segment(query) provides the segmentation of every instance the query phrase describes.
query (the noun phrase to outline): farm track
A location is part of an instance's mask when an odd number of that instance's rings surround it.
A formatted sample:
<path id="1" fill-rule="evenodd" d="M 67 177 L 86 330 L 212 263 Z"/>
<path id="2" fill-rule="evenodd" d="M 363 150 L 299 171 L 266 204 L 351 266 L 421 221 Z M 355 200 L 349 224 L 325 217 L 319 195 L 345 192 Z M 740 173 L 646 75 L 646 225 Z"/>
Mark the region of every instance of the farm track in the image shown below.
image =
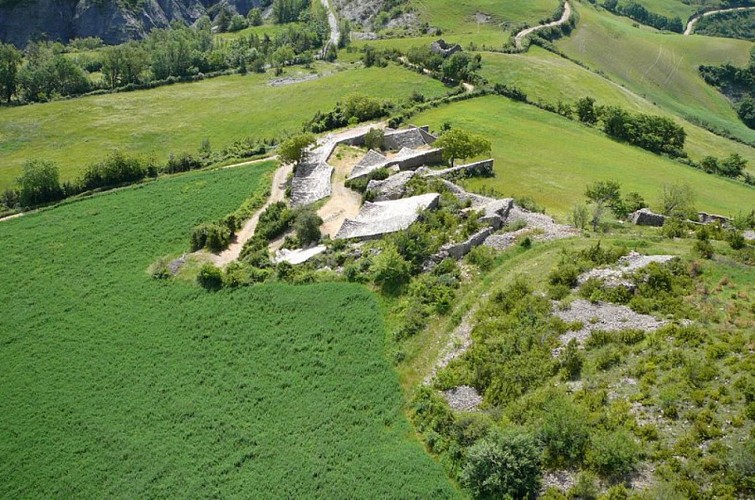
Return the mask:
<path id="1" fill-rule="evenodd" d="M 528 36 L 533 33 L 540 30 L 551 27 L 560 26 L 566 23 L 571 16 L 572 12 L 569 2 L 568 1 L 564 3 L 564 11 L 561 18 L 557 21 L 525 29 L 516 34 L 515 39 L 515 45 L 517 49 L 521 50 L 523 49 L 522 44 L 523 40 Z"/>
<path id="2" fill-rule="evenodd" d="M 252 217 L 248 220 L 237 234 L 226 250 L 216 254 L 210 254 L 212 263 L 219 267 L 223 267 L 234 261 L 238 258 L 245 243 L 253 236 L 259 221 L 260 216 L 269 205 L 285 199 L 286 182 L 293 169 L 293 164 L 286 164 L 280 166 L 274 174 L 271 187 L 270 195 L 264 205 L 254 213 Z M 261 161 L 257 160 L 253 162 L 245 162 L 246 165 Z M 231 168 L 242 164 L 226 167 L 224 168 Z"/>
<path id="3" fill-rule="evenodd" d="M 685 30 L 683 34 L 686 36 L 688 36 L 694 33 L 694 29 L 696 25 L 702 17 L 707 17 L 723 13 L 740 11 L 753 10 L 755 9 L 755 6 L 751 7 L 741 7 L 725 9 L 716 10 L 703 13 L 692 17 L 688 22 Z"/>

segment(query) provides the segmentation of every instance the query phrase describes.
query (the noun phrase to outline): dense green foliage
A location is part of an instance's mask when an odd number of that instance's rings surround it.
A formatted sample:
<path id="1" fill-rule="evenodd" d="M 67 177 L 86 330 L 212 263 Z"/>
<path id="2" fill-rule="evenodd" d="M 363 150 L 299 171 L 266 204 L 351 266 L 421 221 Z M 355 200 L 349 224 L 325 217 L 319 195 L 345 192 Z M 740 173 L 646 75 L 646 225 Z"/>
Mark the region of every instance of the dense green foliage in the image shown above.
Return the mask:
<path id="1" fill-rule="evenodd" d="M 619 2 L 619 0 L 605 0 L 603 6 L 608 10 L 615 13 L 626 16 L 641 23 L 654 27 L 658 29 L 672 31 L 681 34 L 684 30 L 684 25 L 681 18 L 677 17 L 671 18 L 652 12 L 643 6 L 633 1 Z"/>
<path id="2" fill-rule="evenodd" d="M 399 491 L 409 496 L 455 497 L 440 468 L 411 440 L 397 380 L 383 356 L 383 328 L 376 299 L 361 286 L 340 284 L 311 287 L 268 286 L 207 293 L 192 282 L 153 280 L 144 270 L 160 255 L 179 255 L 186 250 L 187 231 L 198 222 L 217 218 L 237 207 L 251 189 L 260 189 L 266 167 L 257 166 L 206 173 L 193 173 L 103 195 L 2 223 L 4 303 L 0 320 L 0 364 L 0 427 L 7 430 L 1 444 L 0 491 L 3 496 L 262 496 L 291 497 L 392 496 Z"/>
<path id="3" fill-rule="evenodd" d="M 702 18 L 695 26 L 695 33 L 701 35 L 725 37 L 745 39 L 746 40 L 755 41 L 755 10 L 748 10 L 737 12 L 721 13 L 714 16 L 707 16 Z"/>
<path id="4" fill-rule="evenodd" d="M 44 161 L 30 161 L 24 164 L 22 175 L 18 179 L 19 188 L 17 199 L 20 205 L 24 207 L 29 207 L 58 200 L 65 196 L 60 185 L 58 168 L 53 163 Z"/>
<path id="5" fill-rule="evenodd" d="M 755 49 L 752 50 L 749 67 L 739 68 L 731 64 L 727 64 L 720 66 L 712 66 L 700 65 L 700 73 L 707 83 L 714 86 L 727 96 L 735 103 L 739 117 L 748 127 L 755 129 Z"/>

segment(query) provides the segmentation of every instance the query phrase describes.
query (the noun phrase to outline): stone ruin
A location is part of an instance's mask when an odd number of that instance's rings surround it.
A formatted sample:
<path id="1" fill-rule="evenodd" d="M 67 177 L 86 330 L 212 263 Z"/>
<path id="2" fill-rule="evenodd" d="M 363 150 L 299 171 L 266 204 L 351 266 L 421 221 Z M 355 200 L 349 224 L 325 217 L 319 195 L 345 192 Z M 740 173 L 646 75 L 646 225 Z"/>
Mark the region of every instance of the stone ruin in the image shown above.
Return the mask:
<path id="1" fill-rule="evenodd" d="M 439 39 L 431 44 L 430 49 L 433 53 L 437 54 L 445 58 L 449 57 L 455 53 L 462 51 L 462 47 L 458 44 L 448 44 L 444 39 Z"/>
<path id="2" fill-rule="evenodd" d="M 666 216 L 654 213 L 650 209 L 644 208 L 631 213 L 631 222 L 636 225 L 660 227 L 664 225 L 666 220 Z"/>
<path id="3" fill-rule="evenodd" d="M 336 239 L 370 240 L 382 237 L 383 235 L 407 229 L 413 223 L 419 219 L 422 210 L 431 210 L 437 208 L 440 197 L 436 192 L 397 200 L 380 202 L 365 202 L 357 217 L 353 219 L 346 219 L 336 235 Z"/>

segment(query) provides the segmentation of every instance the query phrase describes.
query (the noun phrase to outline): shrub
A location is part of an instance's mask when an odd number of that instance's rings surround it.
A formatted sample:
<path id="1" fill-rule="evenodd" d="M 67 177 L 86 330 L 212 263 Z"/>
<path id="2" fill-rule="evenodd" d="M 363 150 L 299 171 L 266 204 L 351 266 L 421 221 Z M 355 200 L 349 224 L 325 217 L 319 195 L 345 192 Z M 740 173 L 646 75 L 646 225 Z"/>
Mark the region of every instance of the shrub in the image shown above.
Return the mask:
<path id="1" fill-rule="evenodd" d="M 222 271 L 212 264 L 206 263 L 201 268 L 197 276 L 197 282 L 205 289 L 214 291 L 221 289 L 223 282 L 223 278 Z"/>
<path id="2" fill-rule="evenodd" d="M 389 242 L 385 244 L 382 252 L 373 259 L 371 269 L 375 283 L 381 286 L 384 291 L 393 291 L 409 280 L 410 274 L 410 270 L 408 262 L 402 257 L 395 245 Z"/>
<path id="3" fill-rule="evenodd" d="M 594 500 L 598 498 L 600 491 L 597 485 L 597 478 L 594 473 L 587 471 L 582 471 L 577 477 L 575 484 L 568 490 L 569 498 L 575 498 L 583 500 Z"/>
<path id="4" fill-rule="evenodd" d="M 113 187 L 124 184 L 131 183 L 144 179 L 148 174 L 148 168 L 153 168 L 141 159 L 134 157 L 129 157 L 117 150 L 108 155 L 106 159 L 98 163 L 90 165 L 85 172 L 81 181 L 81 185 L 84 190 Z"/>
<path id="5" fill-rule="evenodd" d="M 305 246 L 319 242 L 321 238 L 320 226 L 322 225 L 323 221 L 313 210 L 305 210 L 298 213 L 295 220 L 294 227 L 298 241 L 303 246 Z"/>
<path id="6" fill-rule="evenodd" d="M 580 376 L 584 361 L 584 355 L 578 347 L 576 339 L 571 339 L 564 350 L 561 352 L 560 361 L 561 367 L 564 371 L 565 378 L 568 380 L 577 380 Z"/>
<path id="7" fill-rule="evenodd" d="M 489 271 L 493 266 L 495 262 L 496 254 L 495 250 L 493 248 L 483 245 L 481 245 L 474 248 L 467 254 L 466 259 L 470 264 L 477 266 L 480 271 L 485 272 Z"/>
<path id="8" fill-rule="evenodd" d="M 575 464 L 582 460 L 588 443 L 589 433 L 587 418 L 579 408 L 566 398 L 556 398 L 547 403 L 544 409 L 544 416 L 537 432 L 538 440 L 544 445 L 545 458 L 548 463 L 559 466 Z"/>
<path id="9" fill-rule="evenodd" d="M 18 198 L 21 205 L 27 207 L 49 202 L 56 201 L 62 198 L 63 194 L 59 181 L 59 171 L 57 165 L 48 161 L 32 160 L 34 161 L 27 161 L 23 166 L 22 174 L 17 181 L 20 187 L 18 194 Z"/>
<path id="10" fill-rule="evenodd" d="M 365 136 L 365 147 L 372 150 L 379 151 L 383 149 L 384 145 L 384 130 L 371 128 Z"/>
<path id="11" fill-rule="evenodd" d="M 510 430 L 486 438 L 469 448 L 466 461 L 461 474 L 461 482 L 478 498 L 526 498 L 533 497 L 538 490 L 541 474 L 539 460 L 539 452 L 531 435 L 518 431 Z"/>
<path id="12" fill-rule="evenodd" d="M 269 205 L 260 215 L 257 227 L 255 231 L 255 236 L 259 236 L 269 241 L 283 234 L 289 228 L 291 223 L 294 218 L 294 214 L 287 206 L 284 202 L 276 202 Z"/>
<path id="13" fill-rule="evenodd" d="M 695 254 L 705 259 L 710 259 L 714 256 L 715 251 L 712 244 L 707 240 L 697 240 L 693 248 Z"/>
<path id="14" fill-rule="evenodd" d="M 192 251 L 196 251 L 201 249 L 206 248 L 214 252 L 225 249 L 228 245 L 232 236 L 232 230 L 224 224 L 214 223 L 198 225 L 193 231 L 191 235 L 190 244 Z"/>
<path id="15" fill-rule="evenodd" d="M 587 462 L 593 470 L 607 477 L 621 477 L 633 471 L 638 460 L 638 446 L 626 430 L 619 430 L 614 432 L 604 431 L 598 431 L 592 434 L 586 458 Z"/>
<path id="16" fill-rule="evenodd" d="M 582 204 L 577 204 L 572 206 L 568 215 L 568 222 L 578 229 L 583 230 L 587 227 L 590 217 L 588 207 Z"/>

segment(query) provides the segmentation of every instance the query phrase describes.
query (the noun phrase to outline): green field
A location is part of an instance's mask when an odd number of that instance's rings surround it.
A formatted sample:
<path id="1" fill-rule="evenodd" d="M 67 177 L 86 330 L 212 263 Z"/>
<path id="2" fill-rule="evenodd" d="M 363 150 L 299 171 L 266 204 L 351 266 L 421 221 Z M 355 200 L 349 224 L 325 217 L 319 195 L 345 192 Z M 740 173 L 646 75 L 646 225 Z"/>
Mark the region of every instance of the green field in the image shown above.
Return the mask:
<path id="1" fill-rule="evenodd" d="M 276 87 L 268 86 L 271 75 L 226 76 L 193 83 L 171 85 L 150 90 L 80 98 L 43 104 L 0 109 L 0 189 L 10 186 L 19 173 L 23 162 L 29 159 L 49 159 L 60 164 L 62 179 L 76 178 L 88 164 L 101 159 L 112 149 L 152 156 L 159 161 L 166 161 L 170 152 L 196 151 L 205 137 L 215 149 L 221 149 L 234 141 L 248 137 L 269 138 L 301 130 L 302 124 L 320 110 L 328 110 L 346 94 L 357 92 L 393 100 L 405 99 L 415 90 L 429 97 L 441 95 L 446 91 L 441 83 L 394 66 L 386 68 L 351 69 L 328 74 L 317 80 Z M 330 72 L 336 70 L 338 66 L 326 65 Z M 295 74 L 301 70 L 291 69 L 289 74 Z"/>
<path id="2" fill-rule="evenodd" d="M 469 182 L 471 188 L 478 190 L 484 187 L 494 188 L 504 195 L 531 196 L 551 213 L 564 214 L 574 203 L 583 201 L 585 186 L 598 180 L 618 180 L 625 192 L 637 191 L 653 206 L 657 203 L 661 185 L 671 182 L 687 182 L 696 193 L 698 209 L 729 215 L 755 208 L 755 189 L 738 182 L 714 176 L 631 146 L 613 141 L 599 131 L 528 105 L 517 103 L 501 97 L 491 96 L 454 104 L 430 110 L 413 118 L 414 123 L 428 124 L 437 131 L 444 122 L 473 131 L 491 139 L 496 175 L 495 179 L 476 179 Z"/>
<path id="3" fill-rule="evenodd" d="M 160 255 L 179 255 L 187 249 L 189 230 L 198 222 L 217 218 L 237 207 L 273 166 L 269 164 L 207 173 L 191 173 L 95 197 L 0 223 L 4 301 L 0 318 L 0 458 L 0 496 L 5 498 L 178 497 L 334 498 L 353 497 L 447 497 L 457 495 L 440 468 L 417 443 L 402 410 L 402 396 L 397 377 L 384 356 L 384 330 L 377 299 L 362 286 L 343 284 L 297 287 L 274 285 L 209 293 L 190 283 L 152 281 L 145 270 Z"/>
<path id="4" fill-rule="evenodd" d="M 663 34 L 649 28 L 634 28 L 630 19 L 599 12 L 583 3 L 579 10 L 581 17 L 579 25 L 572 35 L 557 42 L 557 46 L 569 56 L 605 73 L 608 77 L 663 108 L 686 118 L 705 121 L 716 127 L 727 130 L 733 135 L 749 142 L 755 142 L 755 131 L 748 128 L 740 121 L 728 100 L 714 88 L 706 84 L 697 72 L 699 64 L 718 65 L 728 63 L 741 67 L 747 64 L 752 43 L 740 40 L 706 37 L 686 37 L 679 35 Z"/>
<path id="5" fill-rule="evenodd" d="M 683 126 L 688 134 L 685 149 L 692 158 L 698 161 L 704 157 L 710 155 L 722 158 L 736 152 L 749 161 L 748 169 L 755 173 L 755 148 L 721 137 L 678 117 L 674 114 L 653 104 L 648 100 L 629 90 L 613 82 L 566 59 L 533 45 L 525 54 L 484 53 L 481 75 L 493 83 L 503 83 L 521 88 L 528 96 L 530 100 L 556 104 L 559 100 L 572 103 L 582 96 L 592 96 L 600 105 L 617 105 L 632 111 L 674 117 L 679 124 Z"/>

